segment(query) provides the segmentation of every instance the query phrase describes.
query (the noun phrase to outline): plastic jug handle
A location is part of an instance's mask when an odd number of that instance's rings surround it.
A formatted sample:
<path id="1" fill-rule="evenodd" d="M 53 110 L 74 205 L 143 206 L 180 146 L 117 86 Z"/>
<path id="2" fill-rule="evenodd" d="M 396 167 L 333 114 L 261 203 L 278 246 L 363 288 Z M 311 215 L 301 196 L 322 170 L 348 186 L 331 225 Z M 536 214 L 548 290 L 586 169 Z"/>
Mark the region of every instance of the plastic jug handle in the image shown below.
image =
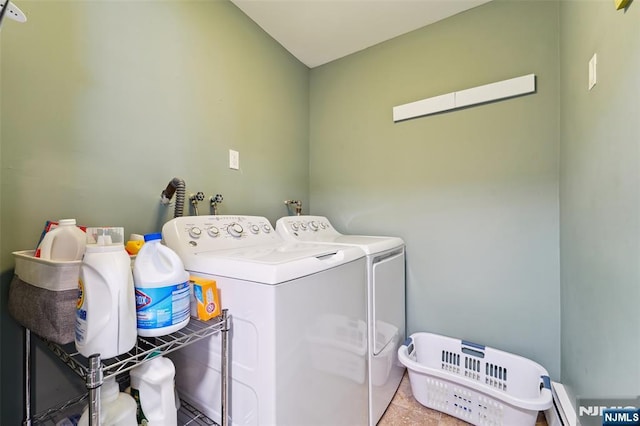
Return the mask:
<path id="1" fill-rule="evenodd" d="M 55 235 L 47 232 L 44 237 L 37 249 L 34 257 L 41 257 L 39 258 L 50 260 L 51 258 L 51 252 Z"/>
<path id="2" fill-rule="evenodd" d="M 182 261 L 176 253 L 172 251 L 168 251 L 172 249 L 164 246 L 160 246 L 165 248 L 167 250 L 159 250 L 159 255 L 163 258 L 164 264 L 168 265 L 172 271 L 177 269 L 184 270 L 184 265 Z"/>

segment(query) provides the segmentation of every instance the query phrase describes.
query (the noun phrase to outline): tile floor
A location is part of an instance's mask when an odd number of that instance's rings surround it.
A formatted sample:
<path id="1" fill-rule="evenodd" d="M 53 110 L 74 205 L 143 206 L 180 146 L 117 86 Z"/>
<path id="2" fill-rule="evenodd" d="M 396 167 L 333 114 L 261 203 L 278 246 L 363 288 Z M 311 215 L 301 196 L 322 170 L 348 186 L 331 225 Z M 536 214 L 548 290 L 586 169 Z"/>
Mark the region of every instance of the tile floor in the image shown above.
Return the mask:
<path id="1" fill-rule="evenodd" d="M 398 390 L 395 396 L 377 426 L 464 426 L 470 424 L 438 411 L 432 410 L 423 406 L 413 398 L 408 375 L 405 373 Z M 547 422 L 541 412 L 535 426 L 547 426 Z"/>

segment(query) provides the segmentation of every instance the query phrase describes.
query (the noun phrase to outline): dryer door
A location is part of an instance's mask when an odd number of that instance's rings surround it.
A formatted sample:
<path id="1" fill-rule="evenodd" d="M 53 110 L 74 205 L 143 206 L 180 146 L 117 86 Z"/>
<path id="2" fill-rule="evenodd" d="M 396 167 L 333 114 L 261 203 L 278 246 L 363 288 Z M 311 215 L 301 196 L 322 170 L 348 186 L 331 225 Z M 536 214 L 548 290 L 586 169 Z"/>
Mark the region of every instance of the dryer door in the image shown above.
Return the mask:
<path id="1" fill-rule="evenodd" d="M 373 354 L 378 355 L 391 342 L 403 342 L 405 335 L 405 262 L 404 249 L 374 259 L 372 267 L 372 292 L 373 296 L 372 307 L 372 321 Z"/>

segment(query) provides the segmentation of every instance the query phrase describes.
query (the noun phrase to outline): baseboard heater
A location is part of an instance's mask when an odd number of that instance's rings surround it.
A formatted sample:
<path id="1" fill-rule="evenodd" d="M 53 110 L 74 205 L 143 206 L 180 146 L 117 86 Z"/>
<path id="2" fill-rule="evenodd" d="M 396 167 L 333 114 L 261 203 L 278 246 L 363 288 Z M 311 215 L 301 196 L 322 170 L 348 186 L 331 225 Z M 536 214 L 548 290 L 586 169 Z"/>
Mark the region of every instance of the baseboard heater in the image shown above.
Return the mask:
<path id="1" fill-rule="evenodd" d="M 573 405 L 564 386 L 561 383 L 553 382 L 551 384 L 553 400 L 553 404 L 549 409 L 545 411 L 545 416 L 548 426 L 578 426 L 576 413 Z"/>

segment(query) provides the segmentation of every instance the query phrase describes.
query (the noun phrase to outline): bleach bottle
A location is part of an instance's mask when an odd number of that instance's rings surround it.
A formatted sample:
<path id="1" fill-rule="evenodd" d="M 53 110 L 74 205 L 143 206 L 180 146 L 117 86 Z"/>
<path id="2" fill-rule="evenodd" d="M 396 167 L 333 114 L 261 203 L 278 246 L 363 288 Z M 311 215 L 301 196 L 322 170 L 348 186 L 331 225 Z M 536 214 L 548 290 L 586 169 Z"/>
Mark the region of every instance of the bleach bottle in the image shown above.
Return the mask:
<path id="1" fill-rule="evenodd" d="M 99 425 L 104 426 L 138 426 L 137 415 L 137 406 L 136 402 L 132 396 L 126 393 L 120 392 L 119 386 L 114 377 L 106 378 L 100 389 L 100 400 L 101 404 Z M 85 408 L 78 422 L 78 426 L 89 426 L 89 417 L 88 408 Z"/>
<path id="2" fill-rule="evenodd" d="M 130 373 L 131 383 L 131 395 L 137 403 L 137 420 L 139 425 L 160 426 L 177 426 L 177 400 L 174 385 L 175 367 L 170 359 L 154 353 L 150 360 L 132 369 Z"/>
<path id="3" fill-rule="evenodd" d="M 130 257 L 124 249 L 123 238 L 116 233 L 123 233 L 123 228 L 87 228 L 87 239 L 96 243 L 86 245 L 85 254 L 80 266 L 79 289 L 77 304 L 75 332 L 75 345 L 80 354 L 86 357 L 97 353 L 105 360 L 125 353 L 132 349 L 137 341 L 136 324 L 135 299 Z M 94 240 L 93 230 L 99 234 Z M 118 238 L 115 243 L 113 238 Z"/>
<path id="4" fill-rule="evenodd" d="M 134 263 L 133 271 L 137 317 L 137 329 L 138 335 L 146 337 L 156 337 L 172 333 L 186 326 L 190 318 L 189 274 L 185 271 L 183 263 L 177 254 L 169 248 L 161 244 L 162 233 L 145 234 L 145 243 L 141 248 Z"/>

